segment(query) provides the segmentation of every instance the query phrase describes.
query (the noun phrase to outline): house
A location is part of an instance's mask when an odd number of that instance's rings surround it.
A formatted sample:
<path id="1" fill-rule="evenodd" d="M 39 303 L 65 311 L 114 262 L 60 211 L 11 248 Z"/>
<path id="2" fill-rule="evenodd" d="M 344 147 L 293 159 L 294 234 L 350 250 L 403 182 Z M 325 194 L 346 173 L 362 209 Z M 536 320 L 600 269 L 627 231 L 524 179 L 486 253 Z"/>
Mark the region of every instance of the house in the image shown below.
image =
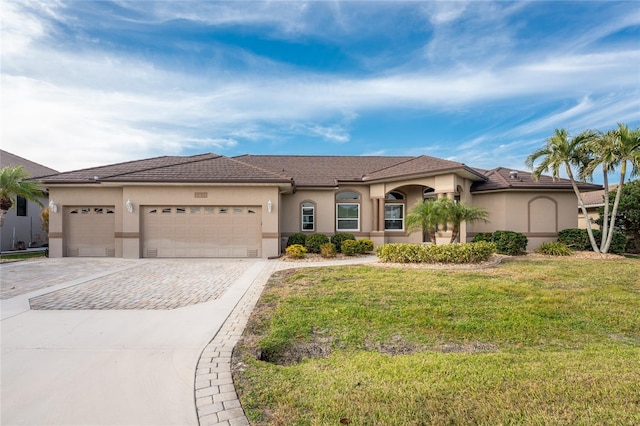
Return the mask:
<path id="1" fill-rule="evenodd" d="M 210 153 L 191 156 L 166 156 L 50 175 L 42 178 L 50 193 L 52 212 L 50 216 L 50 256 L 112 256 L 128 258 L 179 257 L 277 257 L 283 250 L 288 236 L 298 232 L 331 234 L 348 231 L 359 238 L 370 238 L 377 245 L 390 242 L 423 242 L 419 232 L 406 236 L 404 219 L 409 208 L 418 202 L 437 197 L 448 197 L 488 209 L 491 223 L 461 226 L 460 241 L 468 241 L 477 233 L 503 229 L 523 232 L 528 236 L 531 250 L 543 242 L 556 238 L 559 230 L 578 226 L 575 212 L 576 198 L 569 181 L 547 177 L 534 181 L 530 173 L 502 168 L 480 170 L 458 162 L 426 156 L 329 156 L 245 155 L 230 157 Z M 579 184 L 582 191 L 601 189 L 597 185 Z M 440 231 L 438 238 L 447 242 L 450 234 Z"/>
<path id="2" fill-rule="evenodd" d="M 41 220 L 40 215 L 42 208 L 37 203 L 25 199 L 21 197 L 17 197 L 15 206 L 7 212 L 6 218 L 3 226 L 0 230 L 0 247 L 1 251 L 6 251 L 18 248 L 39 247 L 48 242 L 47 237 L 47 233 L 41 229 Z M 34 178 L 45 175 L 50 175 L 58 172 L 55 170 L 23 158 L 3 150 L 0 150 L 0 168 L 20 165 Z M 44 198 L 40 201 L 46 206 L 48 200 Z"/>
<path id="3" fill-rule="evenodd" d="M 587 211 L 587 216 L 591 224 L 591 229 L 600 229 L 600 225 L 596 224 L 596 220 L 600 218 L 599 209 L 605 205 L 604 200 L 604 189 L 582 193 L 583 200 Z M 586 229 L 586 220 L 581 208 L 578 205 L 578 228 Z M 609 191 L 612 191 L 618 187 L 618 184 L 609 185 Z"/>

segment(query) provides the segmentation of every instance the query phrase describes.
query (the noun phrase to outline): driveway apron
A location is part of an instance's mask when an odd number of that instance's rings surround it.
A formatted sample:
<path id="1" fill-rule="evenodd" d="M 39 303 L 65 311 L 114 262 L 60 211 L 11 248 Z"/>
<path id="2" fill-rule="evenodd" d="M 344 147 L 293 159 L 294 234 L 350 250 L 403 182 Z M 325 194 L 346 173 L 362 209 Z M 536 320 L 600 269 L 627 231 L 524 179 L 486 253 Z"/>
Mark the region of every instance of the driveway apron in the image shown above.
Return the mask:
<path id="1" fill-rule="evenodd" d="M 143 259 L 139 260 L 63 258 L 0 265 L 1 290 L 1 425 L 198 425 L 198 419 L 194 398 L 194 377 L 201 353 L 254 282 L 271 263 L 266 260 Z"/>

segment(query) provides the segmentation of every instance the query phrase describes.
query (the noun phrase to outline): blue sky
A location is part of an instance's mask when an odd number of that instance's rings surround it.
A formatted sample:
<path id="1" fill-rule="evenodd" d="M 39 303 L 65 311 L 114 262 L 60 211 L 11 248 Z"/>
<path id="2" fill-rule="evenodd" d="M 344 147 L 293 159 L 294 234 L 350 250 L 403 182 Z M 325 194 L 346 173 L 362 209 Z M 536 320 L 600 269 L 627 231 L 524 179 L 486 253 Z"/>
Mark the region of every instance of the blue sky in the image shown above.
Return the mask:
<path id="1" fill-rule="evenodd" d="M 640 4 L 634 1 L 426 2 L 337 1 L 298 2 L 142 1 L 58 1 L 34 2 L 2 0 L 2 148 L 61 171 L 163 155 L 187 155 L 206 152 L 223 154 L 432 155 L 483 168 L 504 167 L 523 169 L 526 156 L 543 144 L 556 128 L 566 128 L 572 135 L 589 128 L 608 130 L 621 121 L 633 127 L 640 126 Z"/>

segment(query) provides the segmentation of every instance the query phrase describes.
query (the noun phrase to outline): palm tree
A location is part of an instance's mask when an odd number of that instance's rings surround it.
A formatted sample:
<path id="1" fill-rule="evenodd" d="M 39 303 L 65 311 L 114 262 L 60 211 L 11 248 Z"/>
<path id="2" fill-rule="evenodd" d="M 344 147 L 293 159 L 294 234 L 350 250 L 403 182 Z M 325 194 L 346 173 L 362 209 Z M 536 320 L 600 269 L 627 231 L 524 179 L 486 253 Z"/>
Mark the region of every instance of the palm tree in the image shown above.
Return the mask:
<path id="1" fill-rule="evenodd" d="M 640 127 L 630 131 L 628 126 L 618 122 L 618 129 L 614 131 L 616 136 L 614 148 L 615 156 L 615 165 L 620 167 L 620 180 L 611 214 L 610 231 L 605 244 L 605 250 L 607 250 L 611 244 L 620 197 L 626 176 L 628 162 L 631 166 L 630 176 L 634 177 L 638 175 L 640 171 Z M 609 203 L 607 198 L 605 206 Z"/>
<path id="2" fill-rule="evenodd" d="M 572 167 L 578 167 L 581 172 L 586 168 L 586 165 L 592 162 L 589 151 L 586 147 L 598 137 L 598 132 L 591 130 L 585 131 L 574 137 L 570 137 L 568 133 L 565 129 L 555 129 L 554 135 L 547 139 L 545 146 L 535 151 L 527 157 L 525 163 L 533 172 L 534 179 L 538 180 L 544 171 L 550 173 L 554 180 L 559 177 L 560 171 L 563 166 L 578 200 L 579 205 L 585 217 L 588 217 L 583 198 L 577 186 L 573 172 Z M 601 252 L 594 238 L 590 222 L 586 221 L 588 236 L 594 252 L 599 253 Z M 541 160 L 537 167 L 535 164 L 537 160 Z"/>
<path id="3" fill-rule="evenodd" d="M 0 169 L 0 228 L 3 226 L 7 211 L 14 206 L 17 196 L 36 202 L 42 207 L 43 205 L 39 198 L 45 196 L 45 193 L 39 189 L 41 183 L 35 180 L 27 180 L 30 174 L 20 165 L 15 166 L 8 166 Z"/>
<path id="4" fill-rule="evenodd" d="M 480 207 L 472 206 L 446 198 L 444 198 L 437 201 L 442 212 L 443 220 L 445 224 L 452 224 L 452 233 L 450 243 L 454 243 L 459 234 L 461 222 L 465 222 L 470 224 L 480 221 L 487 223 L 489 214 L 486 210 Z"/>
<path id="5" fill-rule="evenodd" d="M 436 244 L 435 234 L 438 226 L 442 221 L 442 214 L 436 201 L 430 200 L 419 201 L 408 211 L 406 219 L 406 229 L 408 235 L 419 230 L 423 233 L 423 241 L 428 241 Z"/>
<path id="6" fill-rule="evenodd" d="M 609 230 L 614 231 L 609 225 L 609 188 L 608 173 L 615 171 L 616 159 L 615 149 L 617 142 L 617 135 L 615 131 L 611 130 L 605 133 L 598 133 L 598 136 L 586 144 L 585 148 L 590 154 L 590 160 L 580 172 L 580 178 L 584 180 L 591 180 L 593 173 L 598 166 L 602 168 L 604 191 L 604 199 L 605 203 L 603 221 L 601 228 L 601 237 L 600 248 L 602 253 L 608 252 L 605 248 Z"/>

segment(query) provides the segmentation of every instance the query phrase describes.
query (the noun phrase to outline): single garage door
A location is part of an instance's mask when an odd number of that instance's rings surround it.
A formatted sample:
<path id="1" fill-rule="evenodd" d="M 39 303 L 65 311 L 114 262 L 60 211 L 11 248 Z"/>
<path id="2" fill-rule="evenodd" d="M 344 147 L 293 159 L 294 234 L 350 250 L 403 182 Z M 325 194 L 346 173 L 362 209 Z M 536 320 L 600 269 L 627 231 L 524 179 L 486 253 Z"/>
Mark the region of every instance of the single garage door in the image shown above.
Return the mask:
<path id="1" fill-rule="evenodd" d="M 91 207 L 69 207 L 65 208 L 65 221 L 64 225 L 66 241 L 66 256 L 72 257 L 76 256 L 99 257 L 115 257 L 115 211 L 113 206 L 93 206 Z"/>
<path id="2" fill-rule="evenodd" d="M 144 206 L 143 211 L 143 257 L 259 257 L 261 248 L 261 211 L 259 207 L 236 206 L 231 207 L 191 206 Z"/>

